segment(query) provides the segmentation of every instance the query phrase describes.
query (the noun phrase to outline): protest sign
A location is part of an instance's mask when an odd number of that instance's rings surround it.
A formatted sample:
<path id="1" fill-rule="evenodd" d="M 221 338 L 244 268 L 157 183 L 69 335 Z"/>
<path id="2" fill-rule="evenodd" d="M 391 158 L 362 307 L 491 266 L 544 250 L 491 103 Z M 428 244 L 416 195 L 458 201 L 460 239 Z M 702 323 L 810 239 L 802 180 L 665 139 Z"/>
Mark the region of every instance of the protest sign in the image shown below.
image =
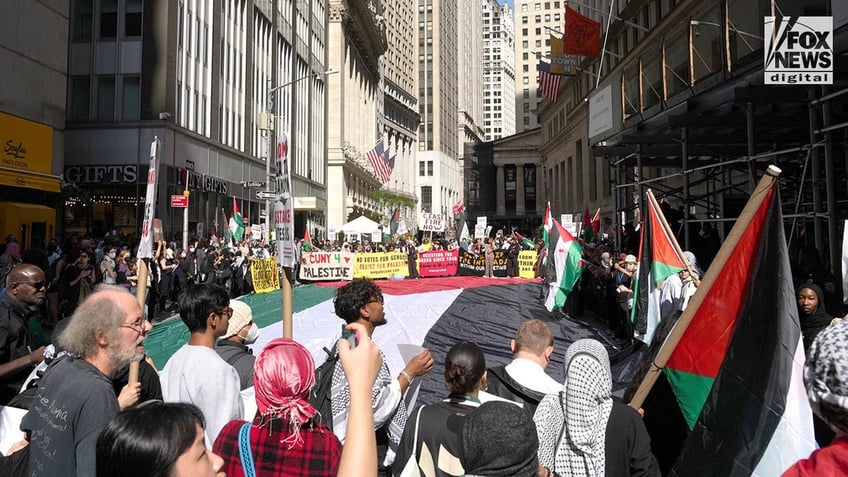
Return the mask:
<path id="1" fill-rule="evenodd" d="M 393 252 L 386 252 L 384 253 L 360 253 L 355 255 L 355 262 L 353 273 L 354 278 L 389 278 L 393 276 L 408 276 L 407 256 L 405 253 Z"/>
<path id="2" fill-rule="evenodd" d="M 353 280 L 354 260 L 354 254 L 349 252 L 312 252 L 302 254 L 299 276 L 300 280 L 317 281 L 328 281 L 349 280 Z"/>
<path id="3" fill-rule="evenodd" d="M 276 259 L 273 257 L 259 260 L 255 259 L 251 261 L 250 270 L 254 288 L 256 293 L 264 293 L 280 289 L 280 285 Z"/>

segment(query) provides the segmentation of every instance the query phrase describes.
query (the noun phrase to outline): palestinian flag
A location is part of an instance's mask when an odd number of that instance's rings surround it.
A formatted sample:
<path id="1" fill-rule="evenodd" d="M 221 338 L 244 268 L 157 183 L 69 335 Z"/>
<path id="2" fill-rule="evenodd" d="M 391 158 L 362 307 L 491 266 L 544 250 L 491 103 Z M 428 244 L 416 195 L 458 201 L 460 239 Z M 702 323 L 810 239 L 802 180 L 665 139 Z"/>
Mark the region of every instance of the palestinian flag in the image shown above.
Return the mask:
<path id="1" fill-rule="evenodd" d="M 716 259 L 718 269 L 711 268 L 681 321 L 693 313 L 691 321 L 665 364 L 665 375 L 674 393 L 686 423 L 691 431 L 668 475 L 744 475 L 777 476 L 798 459 L 807 457 L 815 447 L 811 412 L 802 381 L 804 355 L 776 181 L 762 193 L 763 203 L 755 208 L 750 224 L 735 226 L 730 235 L 740 232 L 738 243 L 726 242 Z M 662 436 L 652 436 L 661 446 Z"/>
<path id="2" fill-rule="evenodd" d="M 242 240 L 245 229 L 245 224 L 239 210 L 238 203 L 234 196 L 233 201 L 233 214 L 229 221 L 229 228 L 231 240 L 235 243 Z"/>
<path id="3" fill-rule="evenodd" d="M 592 221 L 589 208 L 586 206 L 582 219 L 581 230 L 580 234 L 583 238 L 585 243 L 588 243 L 594 241 L 594 234 L 592 225 Z"/>
<path id="4" fill-rule="evenodd" d="M 550 241 L 550 236 L 551 230 L 553 226 L 553 220 L 551 212 L 550 202 L 547 202 L 545 213 L 543 220 L 543 228 L 542 235 L 546 248 L 548 248 Z"/>
<path id="5" fill-rule="evenodd" d="M 655 331 L 662 318 L 660 310 L 660 286 L 668 277 L 687 269 L 685 258 L 680 253 L 674 237 L 661 218 L 662 212 L 657 206 L 650 189 L 647 193 L 645 220 L 641 228 L 640 249 L 638 259 L 639 264 L 633 286 L 634 294 L 634 305 L 630 315 L 634 326 L 635 337 L 650 346 Z"/>
<path id="6" fill-rule="evenodd" d="M 590 337 L 608 343 L 608 337 L 577 322 L 565 321 L 547 311 L 538 299 L 538 283 L 516 278 L 493 280 L 481 277 L 448 277 L 413 280 L 379 280 L 375 282 L 382 290 L 387 323 L 375 329 L 373 337 L 383 353 L 391 373 L 398 374 L 405 366 L 398 344 L 412 344 L 426 347 L 431 351 L 437 368 L 421 379 L 417 403 L 439 402 L 447 397 L 442 369 L 449 348 L 463 340 L 475 342 L 484 350 L 487 367 L 508 364 L 512 359 L 510 341 L 522 322 L 532 318 L 538 318 L 548 323 L 554 335 L 555 348 L 546 372 L 557 381 L 562 381 L 564 354 L 569 344 L 578 339 Z M 327 359 L 323 347 L 329 348 L 340 336 L 342 320 L 334 314 L 333 299 L 336 289 L 348 282 L 327 282 L 319 284 L 304 284 L 293 289 L 293 337 L 310 351 L 317 367 Z M 254 321 L 260 329 L 260 338 L 250 347 L 257 356 L 268 342 L 282 335 L 281 310 L 281 291 L 275 290 L 267 293 L 253 294 L 238 298 L 251 306 Z M 145 348 L 160 370 L 177 349 L 188 341 L 189 333 L 182 320 L 173 319 L 155 324 L 145 343 Z M 609 351 L 613 369 L 614 393 L 619 397 L 633 377 L 633 361 L 639 356 L 610 347 Z M 255 399 L 250 391 L 243 393 L 246 415 L 253 416 L 255 411 Z"/>
<path id="7" fill-rule="evenodd" d="M 552 311 L 563 306 L 568 295 L 581 276 L 583 268 L 582 255 L 582 249 L 575 238 L 554 219 L 550 234 L 548 250 L 548 259 L 545 266 L 545 275 L 549 288 L 545 306 L 548 311 Z"/>
<path id="8" fill-rule="evenodd" d="M 307 253 L 312 251 L 312 248 L 311 237 L 307 226 L 304 232 L 304 237 L 301 246 L 301 251 Z"/>
<path id="9" fill-rule="evenodd" d="M 527 238 L 518 232 L 513 232 L 513 237 L 524 246 L 533 249 L 535 248 L 535 244 L 532 239 Z"/>
<path id="10" fill-rule="evenodd" d="M 399 209 L 395 209 L 392 214 L 390 219 L 389 230 L 390 228 L 390 233 L 393 237 L 398 234 L 398 230 L 400 219 Z"/>

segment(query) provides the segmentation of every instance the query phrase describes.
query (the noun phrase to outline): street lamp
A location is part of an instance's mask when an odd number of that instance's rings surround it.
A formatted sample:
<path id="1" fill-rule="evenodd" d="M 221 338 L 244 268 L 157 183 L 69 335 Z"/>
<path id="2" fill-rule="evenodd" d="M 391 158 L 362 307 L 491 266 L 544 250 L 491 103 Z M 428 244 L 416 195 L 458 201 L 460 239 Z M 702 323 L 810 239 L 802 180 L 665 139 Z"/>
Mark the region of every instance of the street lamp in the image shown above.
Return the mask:
<path id="1" fill-rule="evenodd" d="M 271 212 L 270 205 L 271 200 L 269 197 L 274 191 L 272 187 L 273 179 L 271 175 L 270 163 L 274 149 L 275 132 L 274 93 L 284 88 L 295 84 L 306 79 L 324 77 L 339 72 L 333 69 L 329 69 L 321 73 L 312 73 L 279 85 L 270 89 L 267 94 L 267 112 L 260 113 L 258 121 L 260 125 L 260 129 L 265 131 L 267 135 L 265 203 L 265 225 L 263 228 L 263 233 L 264 237 L 270 240 L 270 220 Z"/>

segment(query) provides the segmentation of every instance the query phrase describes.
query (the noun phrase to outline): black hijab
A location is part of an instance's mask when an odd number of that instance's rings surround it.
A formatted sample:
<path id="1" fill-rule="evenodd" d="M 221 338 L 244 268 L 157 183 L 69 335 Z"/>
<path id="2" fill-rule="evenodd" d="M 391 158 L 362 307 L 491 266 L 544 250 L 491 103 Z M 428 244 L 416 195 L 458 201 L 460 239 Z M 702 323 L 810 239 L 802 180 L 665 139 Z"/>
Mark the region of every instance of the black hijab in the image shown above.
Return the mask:
<path id="1" fill-rule="evenodd" d="M 807 289 L 811 290 L 817 295 L 819 302 L 817 309 L 810 315 L 805 315 L 799 304 L 798 308 L 799 319 L 803 338 L 805 351 L 808 350 L 816 336 L 820 331 L 829 325 L 833 317 L 827 313 L 824 302 L 822 289 L 817 285 L 811 282 L 806 282 L 797 287 L 796 292 L 796 302 L 799 293 L 803 289 Z"/>

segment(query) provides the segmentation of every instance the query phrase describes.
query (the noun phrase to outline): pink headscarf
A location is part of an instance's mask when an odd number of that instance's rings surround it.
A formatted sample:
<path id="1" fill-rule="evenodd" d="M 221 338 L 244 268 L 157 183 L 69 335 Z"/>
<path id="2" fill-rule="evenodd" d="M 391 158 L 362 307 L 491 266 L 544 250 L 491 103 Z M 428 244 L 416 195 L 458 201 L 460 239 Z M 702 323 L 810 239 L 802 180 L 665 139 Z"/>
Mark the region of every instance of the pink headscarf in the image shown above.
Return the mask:
<path id="1" fill-rule="evenodd" d="M 315 382 L 315 367 L 313 358 L 302 345 L 288 338 L 279 338 L 271 341 L 260 354 L 255 363 L 254 387 L 258 411 L 263 418 L 274 417 L 289 421 L 291 435 L 283 441 L 290 444 L 290 448 L 301 441 L 299 432 L 302 425 L 311 419 L 318 412 L 308 401 L 309 392 Z"/>

